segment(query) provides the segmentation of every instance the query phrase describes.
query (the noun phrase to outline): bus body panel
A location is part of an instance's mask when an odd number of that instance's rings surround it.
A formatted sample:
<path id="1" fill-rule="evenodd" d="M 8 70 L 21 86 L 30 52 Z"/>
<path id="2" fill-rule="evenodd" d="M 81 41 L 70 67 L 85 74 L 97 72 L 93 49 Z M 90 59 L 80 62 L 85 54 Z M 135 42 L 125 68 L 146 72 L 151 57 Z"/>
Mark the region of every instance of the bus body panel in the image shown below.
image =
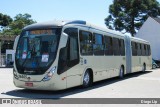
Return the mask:
<path id="1" fill-rule="evenodd" d="M 76 86 L 81 85 L 81 79 L 82 73 L 79 71 L 83 71 L 81 65 L 79 64 L 75 66 L 66 71 L 67 73 L 67 79 L 66 77 L 67 81 L 67 88 Z"/>

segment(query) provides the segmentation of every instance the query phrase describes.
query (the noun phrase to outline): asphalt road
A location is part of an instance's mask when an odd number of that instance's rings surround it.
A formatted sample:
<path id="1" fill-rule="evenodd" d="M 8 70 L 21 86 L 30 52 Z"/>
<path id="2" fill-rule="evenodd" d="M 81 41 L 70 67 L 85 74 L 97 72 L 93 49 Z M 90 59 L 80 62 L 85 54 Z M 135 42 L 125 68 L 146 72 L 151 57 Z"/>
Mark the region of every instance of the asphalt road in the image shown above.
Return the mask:
<path id="1" fill-rule="evenodd" d="M 125 76 L 124 79 L 115 78 L 111 79 L 109 79 L 95 83 L 92 85 L 94 86 L 84 89 L 80 87 L 77 87 L 61 91 L 45 91 L 31 90 L 23 89 L 15 87 L 12 80 L 13 80 L 12 69 L 10 68 L 0 68 L 0 98 L 43 98 L 47 99 L 48 98 L 160 98 L 160 69 L 151 70 L 144 72 L 146 73 L 138 72 L 140 73 L 135 73 Z"/>

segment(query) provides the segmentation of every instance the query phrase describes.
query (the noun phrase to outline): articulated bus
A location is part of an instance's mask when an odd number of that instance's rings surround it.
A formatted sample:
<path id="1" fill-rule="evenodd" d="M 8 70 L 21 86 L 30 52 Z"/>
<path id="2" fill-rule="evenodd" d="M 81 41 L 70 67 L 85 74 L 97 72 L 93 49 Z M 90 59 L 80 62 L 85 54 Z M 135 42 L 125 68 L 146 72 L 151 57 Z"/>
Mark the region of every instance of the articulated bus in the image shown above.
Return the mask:
<path id="1" fill-rule="evenodd" d="M 14 65 L 13 73 L 13 77 L 14 85 L 18 87 L 23 88 L 37 90 L 60 90 L 81 85 L 84 87 L 88 87 L 94 82 L 118 76 L 122 79 L 124 75 L 140 71 L 144 71 L 147 69 L 151 69 L 152 63 L 151 51 L 149 42 L 141 39 L 128 36 L 122 34 L 108 29 L 103 28 L 90 24 L 85 21 L 77 20 L 73 21 L 56 21 L 43 23 L 39 23 L 33 24 L 28 26 L 23 29 L 21 35 L 17 37 L 14 44 L 14 48 L 16 51 Z"/>

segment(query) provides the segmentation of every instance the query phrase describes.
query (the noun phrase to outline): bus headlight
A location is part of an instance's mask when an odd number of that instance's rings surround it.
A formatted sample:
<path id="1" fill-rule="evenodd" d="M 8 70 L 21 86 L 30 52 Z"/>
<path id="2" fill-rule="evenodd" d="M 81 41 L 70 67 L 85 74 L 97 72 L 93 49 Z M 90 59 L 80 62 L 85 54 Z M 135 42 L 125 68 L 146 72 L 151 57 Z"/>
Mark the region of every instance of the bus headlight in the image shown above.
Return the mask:
<path id="1" fill-rule="evenodd" d="M 56 70 L 56 66 L 52 68 L 45 76 L 42 80 L 43 81 L 49 81 L 52 77 Z"/>
<path id="2" fill-rule="evenodd" d="M 18 79 L 18 76 L 16 71 L 14 67 L 13 70 L 13 74 L 16 79 Z"/>

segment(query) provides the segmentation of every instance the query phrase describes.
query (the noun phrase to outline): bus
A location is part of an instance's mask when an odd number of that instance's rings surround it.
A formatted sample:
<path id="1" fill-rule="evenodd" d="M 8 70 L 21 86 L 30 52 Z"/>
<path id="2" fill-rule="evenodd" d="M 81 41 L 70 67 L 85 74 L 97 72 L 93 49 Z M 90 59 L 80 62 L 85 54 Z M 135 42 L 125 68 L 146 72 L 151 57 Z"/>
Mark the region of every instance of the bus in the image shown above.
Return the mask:
<path id="1" fill-rule="evenodd" d="M 144 71 L 147 69 L 151 69 L 152 65 L 152 61 L 150 43 L 147 41 L 138 38 L 127 36 L 118 32 L 104 28 L 102 28 L 84 21 L 78 20 L 74 20 L 72 21 L 53 21 L 41 23 L 32 24 L 23 28 L 21 35 L 17 36 L 15 40 L 14 47 L 15 51 L 16 51 L 14 60 L 13 79 L 14 85 L 17 87 L 36 90 L 61 90 L 77 86 L 89 87 L 94 82 L 118 76 L 122 78 L 127 74 L 136 72 L 140 71 Z"/>

